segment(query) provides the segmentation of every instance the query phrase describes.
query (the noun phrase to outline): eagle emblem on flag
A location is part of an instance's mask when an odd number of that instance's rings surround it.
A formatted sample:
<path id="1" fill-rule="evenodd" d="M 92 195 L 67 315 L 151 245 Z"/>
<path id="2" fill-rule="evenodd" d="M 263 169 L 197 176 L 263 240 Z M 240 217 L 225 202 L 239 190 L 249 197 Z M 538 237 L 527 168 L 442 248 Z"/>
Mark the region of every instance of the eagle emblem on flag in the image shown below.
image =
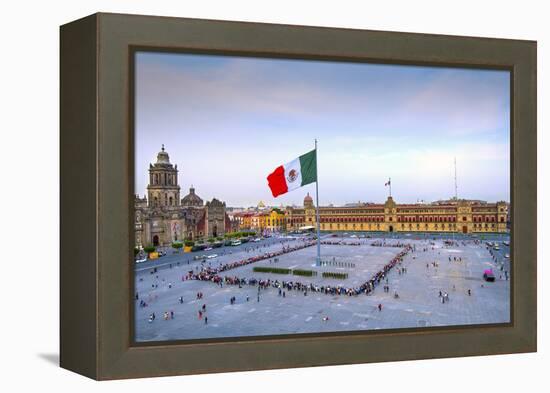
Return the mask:
<path id="1" fill-rule="evenodd" d="M 296 169 L 292 169 L 288 174 L 287 179 L 289 183 L 291 183 L 295 181 L 297 179 L 298 175 L 298 171 Z"/>

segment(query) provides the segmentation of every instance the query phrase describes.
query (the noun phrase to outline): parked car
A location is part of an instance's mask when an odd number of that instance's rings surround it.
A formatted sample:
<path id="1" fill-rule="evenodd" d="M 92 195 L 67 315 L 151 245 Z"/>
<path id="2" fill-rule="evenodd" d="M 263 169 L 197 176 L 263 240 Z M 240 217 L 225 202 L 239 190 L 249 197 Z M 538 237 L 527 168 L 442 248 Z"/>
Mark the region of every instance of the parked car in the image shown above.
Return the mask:
<path id="1" fill-rule="evenodd" d="M 200 244 L 198 245 L 194 245 L 191 250 L 192 252 L 204 250 L 207 247 L 204 245 Z"/>

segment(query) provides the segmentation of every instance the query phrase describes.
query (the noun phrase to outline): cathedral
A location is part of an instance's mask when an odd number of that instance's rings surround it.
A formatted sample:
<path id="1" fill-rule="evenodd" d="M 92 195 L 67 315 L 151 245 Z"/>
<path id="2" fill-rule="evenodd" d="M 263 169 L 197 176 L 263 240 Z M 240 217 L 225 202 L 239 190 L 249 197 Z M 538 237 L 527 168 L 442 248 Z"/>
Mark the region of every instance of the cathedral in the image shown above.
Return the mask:
<path id="1" fill-rule="evenodd" d="M 170 162 L 170 158 L 163 145 L 155 163 L 149 165 L 149 183 L 147 187 L 147 195 L 142 198 L 138 195 L 135 196 L 135 243 L 137 247 L 154 246 L 165 246 L 178 241 L 204 239 L 219 237 L 230 231 L 231 223 L 226 211 L 225 203 L 215 198 L 205 203 L 195 192 L 195 187 L 191 186 L 187 195 L 180 200 L 180 188 L 178 178 L 178 167 Z"/>

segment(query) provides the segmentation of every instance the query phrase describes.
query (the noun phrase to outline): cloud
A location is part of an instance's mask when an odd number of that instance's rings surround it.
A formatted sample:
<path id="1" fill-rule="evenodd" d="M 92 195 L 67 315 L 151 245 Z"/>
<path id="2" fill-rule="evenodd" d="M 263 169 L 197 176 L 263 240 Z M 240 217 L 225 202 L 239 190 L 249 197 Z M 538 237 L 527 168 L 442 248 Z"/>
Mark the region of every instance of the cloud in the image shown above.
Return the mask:
<path id="1" fill-rule="evenodd" d="M 414 116 L 415 121 L 422 121 L 441 128 L 447 135 L 454 136 L 479 134 L 488 131 L 501 130 L 505 131 L 509 129 L 509 96 L 508 73 L 503 71 L 477 71 L 477 74 L 471 71 L 465 72 L 461 70 L 448 70 L 438 74 L 436 78 L 426 83 L 424 87 L 418 89 L 404 104 L 402 110 Z"/>

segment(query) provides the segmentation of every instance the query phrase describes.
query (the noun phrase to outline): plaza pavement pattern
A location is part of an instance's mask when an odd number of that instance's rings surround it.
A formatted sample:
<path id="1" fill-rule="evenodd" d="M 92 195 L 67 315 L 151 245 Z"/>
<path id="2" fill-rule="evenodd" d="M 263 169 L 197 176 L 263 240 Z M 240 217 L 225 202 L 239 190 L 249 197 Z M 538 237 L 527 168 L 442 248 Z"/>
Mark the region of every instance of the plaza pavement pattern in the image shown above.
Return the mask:
<path id="1" fill-rule="evenodd" d="M 217 258 L 194 261 L 191 256 L 204 253 L 169 255 L 158 260 L 136 265 L 135 288 L 140 300 L 147 302 L 147 307 L 140 307 L 137 299 L 135 310 L 135 341 L 156 341 L 345 331 L 502 323 L 510 321 L 510 281 L 505 279 L 504 270 L 510 271 L 510 263 L 503 255 L 510 251 L 504 245 L 494 261 L 484 242 L 477 244 L 469 237 L 457 237 L 458 244 L 447 247 L 441 237 L 400 236 L 372 238 L 340 237 L 336 239 L 324 234 L 323 240 L 361 243 L 358 245 L 321 245 L 322 260 L 351 263 L 355 267 L 315 266 L 316 246 L 280 255 L 277 262 L 267 259 L 248 265 L 222 272 L 221 276 L 292 281 L 322 285 L 358 287 L 393 258 L 403 248 L 393 247 L 376 247 L 371 243 L 382 242 L 387 244 L 408 243 L 417 249 L 405 256 L 401 266 L 407 270 L 401 275 L 395 267 L 388 275 L 389 294 L 383 291 L 384 282 L 380 283 L 371 295 L 362 294 L 357 296 L 329 295 L 318 292 L 285 291 L 284 297 L 274 288 L 260 290 L 255 286 L 216 285 L 210 282 L 191 280 L 181 281 L 188 271 L 198 272 L 202 262 L 213 267 L 267 252 L 279 250 L 284 246 L 300 245 L 302 240 L 272 238 L 235 247 L 223 247 L 203 254 L 217 254 Z M 315 270 L 320 273 L 314 277 L 309 277 L 253 272 L 253 266 L 265 266 Z M 346 280 L 326 279 L 320 275 L 324 271 L 349 273 Z M 492 267 L 496 277 L 496 282 L 484 282 L 483 271 Z M 198 312 L 205 303 L 208 323 L 198 317 Z M 449 301 L 442 304 L 439 291 L 448 293 Z M 164 313 L 172 311 L 175 317 L 165 320 Z M 155 313 L 155 321 L 149 322 L 150 313 Z M 203 293 L 203 299 L 195 298 L 198 291 Z M 462 257 L 462 262 L 454 261 L 454 257 Z M 235 297 L 235 304 L 230 304 L 230 297 Z M 393 298 L 396 291 L 400 298 Z"/>

